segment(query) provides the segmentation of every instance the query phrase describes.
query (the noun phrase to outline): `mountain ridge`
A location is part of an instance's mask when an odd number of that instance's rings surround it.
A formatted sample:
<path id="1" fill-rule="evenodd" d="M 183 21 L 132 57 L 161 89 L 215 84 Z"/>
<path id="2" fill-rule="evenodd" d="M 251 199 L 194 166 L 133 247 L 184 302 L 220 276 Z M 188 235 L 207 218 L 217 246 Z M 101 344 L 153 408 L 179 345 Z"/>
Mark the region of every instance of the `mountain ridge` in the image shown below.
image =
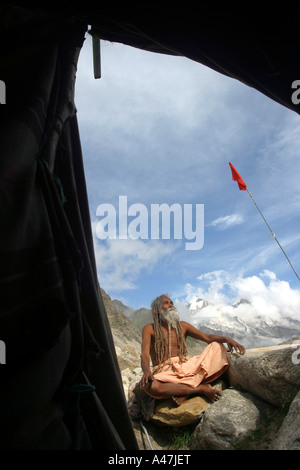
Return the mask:
<path id="1" fill-rule="evenodd" d="M 239 314 L 232 315 L 228 314 L 206 315 L 207 307 L 213 308 L 213 305 L 206 300 L 198 297 L 193 299 L 186 304 L 186 310 L 184 313 L 184 317 L 197 328 L 208 334 L 216 334 L 224 336 L 229 336 L 240 342 L 247 348 L 253 348 L 274 345 L 300 335 L 300 321 L 287 317 L 283 317 L 281 321 L 276 321 L 269 317 L 263 317 L 259 314 L 251 321 L 243 319 Z M 152 315 L 151 310 L 144 308 L 134 309 L 123 304 L 120 300 L 115 299 L 111 302 L 121 310 L 125 315 L 129 313 L 128 317 L 141 333 L 144 324 L 152 322 Z M 230 306 L 237 311 L 239 306 L 252 305 L 247 299 L 240 299 Z"/>

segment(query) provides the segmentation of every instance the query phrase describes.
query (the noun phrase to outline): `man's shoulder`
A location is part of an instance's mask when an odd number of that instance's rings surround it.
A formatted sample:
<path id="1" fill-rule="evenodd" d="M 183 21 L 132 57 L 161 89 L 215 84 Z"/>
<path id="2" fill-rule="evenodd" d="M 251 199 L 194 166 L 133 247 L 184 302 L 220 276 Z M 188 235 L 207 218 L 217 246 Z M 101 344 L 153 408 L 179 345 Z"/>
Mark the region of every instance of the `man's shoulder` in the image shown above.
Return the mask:
<path id="1" fill-rule="evenodd" d="M 152 323 L 149 323 L 145 324 L 143 328 L 143 332 L 150 332 L 154 331 L 154 324 Z"/>
<path id="2" fill-rule="evenodd" d="M 184 332 L 188 331 L 192 326 L 191 324 L 185 321 L 180 321 L 181 327 L 183 331 Z"/>
<path id="3" fill-rule="evenodd" d="M 191 324 L 185 321 L 180 321 L 180 324 L 183 326 L 187 326 L 187 327 L 191 326 Z"/>

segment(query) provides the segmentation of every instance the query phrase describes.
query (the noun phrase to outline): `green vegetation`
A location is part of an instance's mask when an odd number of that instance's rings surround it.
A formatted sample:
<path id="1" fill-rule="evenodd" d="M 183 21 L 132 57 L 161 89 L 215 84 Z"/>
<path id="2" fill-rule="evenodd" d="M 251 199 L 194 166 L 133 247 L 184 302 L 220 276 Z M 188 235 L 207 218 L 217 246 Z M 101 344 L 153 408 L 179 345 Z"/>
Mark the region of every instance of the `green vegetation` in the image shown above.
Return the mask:
<path id="1" fill-rule="evenodd" d="M 184 426 L 180 428 L 177 429 L 174 433 L 172 443 L 170 446 L 170 450 L 189 450 L 192 442 L 193 435 L 196 425 L 191 425 L 187 426 Z"/>

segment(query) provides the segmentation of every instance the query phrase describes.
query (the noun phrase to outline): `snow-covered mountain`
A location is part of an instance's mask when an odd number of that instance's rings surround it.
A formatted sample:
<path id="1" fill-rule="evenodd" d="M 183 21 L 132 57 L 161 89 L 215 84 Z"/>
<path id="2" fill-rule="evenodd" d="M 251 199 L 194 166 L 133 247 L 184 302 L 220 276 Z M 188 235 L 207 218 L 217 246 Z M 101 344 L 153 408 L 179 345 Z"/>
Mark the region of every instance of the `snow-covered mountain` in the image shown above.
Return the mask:
<path id="1" fill-rule="evenodd" d="M 187 304 L 188 309 L 192 312 L 197 311 L 199 311 L 205 307 L 206 307 L 210 304 L 209 303 L 207 300 L 197 297 L 195 297 L 191 299 Z"/>
<path id="2" fill-rule="evenodd" d="M 224 336 L 230 336 L 247 348 L 251 348 L 267 346 L 280 343 L 292 338 L 300 336 L 300 321 L 287 317 L 276 320 L 262 316 L 257 315 L 254 308 L 247 299 L 240 299 L 232 305 L 226 306 L 221 306 L 215 305 L 202 298 L 194 297 L 185 304 L 175 305 L 181 313 L 181 318 L 189 322 L 202 331 L 211 334 L 216 334 Z M 149 309 L 143 308 L 136 310 L 124 305 L 119 300 L 113 300 L 115 307 L 124 313 L 141 332 L 144 324 L 152 321 L 152 315 Z"/>
<path id="3" fill-rule="evenodd" d="M 208 302 L 204 299 L 195 297 L 189 301 L 187 305 L 189 312 L 189 321 L 195 326 L 202 331 L 211 334 L 216 334 L 224 336 L 230 336 L 242 344 L 247 348 L 266 346 L 279 343 L 291 338 L 296 337 L 300 335 L 300 321 L 285 317 L 275 321 L 271 318 L 266 318 L 260 315 L 256 315 L 250 303 L 247 299 L 241 299 L 232 305 L 222 309 Z M 254 315 L 249 321 L 249 312 Z"/>

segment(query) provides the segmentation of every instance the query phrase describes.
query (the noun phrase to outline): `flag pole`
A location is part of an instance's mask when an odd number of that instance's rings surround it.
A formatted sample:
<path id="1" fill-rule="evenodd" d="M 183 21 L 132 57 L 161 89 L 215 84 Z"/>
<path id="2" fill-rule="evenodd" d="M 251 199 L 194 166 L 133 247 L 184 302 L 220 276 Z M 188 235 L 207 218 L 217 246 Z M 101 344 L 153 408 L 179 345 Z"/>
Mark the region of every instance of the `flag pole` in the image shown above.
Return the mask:
<path id="1" fill-rule="evenodd" d="M 275 240 L 285 256 L 295 274 L 299 281 L 300 281 L 300 279 L 291 262 L 280 243 L 279 242 L 275 234 L 272 230 L 265 218 L 254 199 L 251 192 L 249 190 L 247 186 L 246 189 L 248 193 L 259 212 L 266 224 L 269 229 L 274 240 Z"/>
<path id="2" fill-rule="evenodd" d="M 284 250 L 276 237 L 275 233 L 272 230 L 262 213 L 255 201 L 245 182 L 230 161 L 229 163 L 232 173 L 232 180 L 237 182 L 240 190 L 247 191 L 252 200 L 262 217 L 264 221 L 269 229 L 274 240 L 275 240 L 285 256 L 295 274 L 299 281 L 300 281 L 300 279 L 292 264 Z"/>

